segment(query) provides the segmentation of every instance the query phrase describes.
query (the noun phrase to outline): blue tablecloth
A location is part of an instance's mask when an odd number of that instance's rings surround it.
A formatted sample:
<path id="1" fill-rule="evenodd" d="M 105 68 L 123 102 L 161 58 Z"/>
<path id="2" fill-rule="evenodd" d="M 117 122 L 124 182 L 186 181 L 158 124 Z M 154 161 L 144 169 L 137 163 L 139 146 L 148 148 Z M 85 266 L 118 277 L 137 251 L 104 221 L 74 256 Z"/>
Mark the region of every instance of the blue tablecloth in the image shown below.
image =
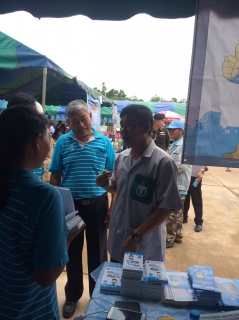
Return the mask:
<path id="1" fill-rule="evenodd" d="M 106 319 L 106 313 L 97 313 L 100 311 L 108 311 L 116 300 L 123 301 L 136 301 L 140 302 L 141 311 L 147 314 L 147 320 L 155 320 L 158 316 L 165 315 L 171 316 L 177 320 L 184 320 L 188 318 L 189 312 L 192 307 L 184 309 L 171 307 L 167 307 L 163 305 L 157 300 L 148 299 L 140 298 L 127 297 L 118 295 L 114 295 L 104 294 L 100 293 L 100 285 L 103 273 L 105 267 L 117 267 L 121 268 L 122 264 L 117 263 L 106 262 L 103 264 L 90 275 L 96 280 L 96 285 L 93 294 L 86 311 L 85 316 L 90 315 L 85 318 L 91 320 L 100 319 Z M 206 310 L 198 309 L 201 314 L 217 312 L 217 309 L 210 308 L 210 310 Z M 96 314 L 89 315 L 94 312 Z"/>

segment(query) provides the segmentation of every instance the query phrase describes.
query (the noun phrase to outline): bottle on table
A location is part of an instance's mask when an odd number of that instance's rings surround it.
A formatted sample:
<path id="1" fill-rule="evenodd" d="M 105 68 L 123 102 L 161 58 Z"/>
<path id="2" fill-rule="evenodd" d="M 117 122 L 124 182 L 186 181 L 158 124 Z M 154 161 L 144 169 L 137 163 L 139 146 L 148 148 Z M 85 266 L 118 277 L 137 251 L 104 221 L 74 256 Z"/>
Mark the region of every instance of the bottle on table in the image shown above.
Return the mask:
<path id="1" fill-rule="evenodd" d="M 192 309 L 189 314 L 189 318 L 188 316 L 187 320 L 200 320 L 200 314 L 198 310 L 194 309 Z"/>

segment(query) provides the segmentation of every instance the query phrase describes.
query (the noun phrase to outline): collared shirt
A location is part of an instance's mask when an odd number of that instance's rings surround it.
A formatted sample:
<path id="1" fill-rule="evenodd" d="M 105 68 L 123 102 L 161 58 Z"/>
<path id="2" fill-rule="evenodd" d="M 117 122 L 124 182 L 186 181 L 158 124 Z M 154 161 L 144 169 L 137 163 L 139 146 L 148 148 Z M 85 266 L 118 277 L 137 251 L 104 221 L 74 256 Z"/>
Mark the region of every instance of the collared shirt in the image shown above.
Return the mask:
<path id="1" fill-rule="evenodd" d="M 193 177 L 197 177 L 198 173 L 202 167 L 203 166 L 196 165 L 192 165 L 192 169 L 191 176 Z"/>
<path id="2" fill-rule="evenodd" d="M 60 319 L 56 289 L 55 283 L 47 287 L 43 287 L 37 283 L 33 271 L 35 269 L 41 269 L 45 270 L 52 269 L 64 266 L 68 261 L 68 255 L 66 250 L 68 233 L 65 220 L 65 214 L 60 194 L 54 187 L 39 180 L 37 176 L 31 171 L 23 168 L 12 168 L 5 179 L 7 195 L 7 203 L 5 207 L 0 210 L 0 263 L 1 267 L 0 304 L 0 319 L 24 319 L 22 320 L 35 319 L 41 320 L 50 319 Z"/>
<path id="3" fill-rule="evenodd" d="M 187 191 L 189 188 L 191 177 L 192 166 L 190 165 L 182 164 L 182 153 L 183 141 L 183 137 L 181 137 L 181 138 L 174 142 L 170 148 L 169 151 L 169 155 L 171 156 L 175 163 L 178 169 L 178 189 L 181 191 Z"/>
<path id="4" fill-rule="evenodd" d="M 179 142 L 184 138 L 182 137 L 172 143 L 171 147 L 170 148 L 171 153 L 172 151 L 175 147 L 178 143 L 179 145 Z"/>
<path id="5" fill-rule="evenodd" d="M 168 130 L 164 128 L 163 129 L 159 129 L 158 131 L 153 130 L 151 136 L 151 137 L 154 141 L 157 146 L 165 151 L 168 149 L 169 145 L 169 140 L 170 142 Z"/>
<path id="6" fill-rule="evenodd" d="M 177 169 L 173 160 L 169 157 L 167 153 L 157 147 L 153 141 L 152 141 L 137 162 L 132 164 L 131 157 L 131 149 L 128 149 L 119 154 L 115 162 L 112 179 L 117 185 L 117 195 L 112 216 L 110 222 L 108 245 L 108 249 L 113 259 L 119 261 L 121 249 L 124 242 L 134 229 L 140 226 L 157 208 L 172 209 L 172 211 L 181 209 L 182 205 L 177 186 Z M 159 228 L 144 237 L 143 242 L 140 244 L 139 251 L 143 253 L 144 259 L 165 261 L 166 231 L 165 222 Z M 147 204 L 137 200 L 132 200 L 132 189 L 135 184 L 135 179 L 138 174 L 145 179 L 145 184 L 143 179 L 141 185 L 136 186 L 138 194 L 142 199 L 149 196 L 148 188 L 152 189 L 152 185 L 147 185 L 148 181 L 152 181 L 154 191 L 151 194 L 151 202 Z M 144 192 L 140 192 L 140 187 Z"/>
<path id="7" fill-rule="evenodd" d="M 112 171 L 115 158 L 115 152 L 109 139 L 105 136 L 92 129 L 93 131 L 93 138 L 89 139 L 85 145 L 80 144 L 78 140 L 75 139 L 73 131 L 59 137 L 56 143 L 51 163 L 49 170 L 50 172 L 63 174 L 62 187 L 68 188 L 72 191 L 73 199 L 95 198 L 105 193 L 105 189 L 98 187 L 96 181 L 97 176 L 105 169 Z"/>
<path id="8" fill-rule="evenodd" d="M 45 172 L 43 164 L 40 168 L 33 169 L 34 175 L 35 173 L 37 177 L 41 180 L 43 175 L 44 175 Z"/>

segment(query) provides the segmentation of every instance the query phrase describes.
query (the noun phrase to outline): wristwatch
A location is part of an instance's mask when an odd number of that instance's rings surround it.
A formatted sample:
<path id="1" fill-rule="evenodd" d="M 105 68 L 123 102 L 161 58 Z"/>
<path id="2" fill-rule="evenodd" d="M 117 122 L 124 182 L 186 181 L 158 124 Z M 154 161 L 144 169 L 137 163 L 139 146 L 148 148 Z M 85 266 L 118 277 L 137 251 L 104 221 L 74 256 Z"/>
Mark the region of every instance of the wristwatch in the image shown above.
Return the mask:
<path id="1" fill-rule="evenodd" d="M 140 236 L 140 235 L 136 233 L 132 233 L 132 238 L 135 243 L 140 244 L 143 240 L 142 236 Z"/>
<path id="2" fill-rule="evenodd" d="M 205 170 L 205 169 L 202 168 L 200 169 L 204 174 Z"/>

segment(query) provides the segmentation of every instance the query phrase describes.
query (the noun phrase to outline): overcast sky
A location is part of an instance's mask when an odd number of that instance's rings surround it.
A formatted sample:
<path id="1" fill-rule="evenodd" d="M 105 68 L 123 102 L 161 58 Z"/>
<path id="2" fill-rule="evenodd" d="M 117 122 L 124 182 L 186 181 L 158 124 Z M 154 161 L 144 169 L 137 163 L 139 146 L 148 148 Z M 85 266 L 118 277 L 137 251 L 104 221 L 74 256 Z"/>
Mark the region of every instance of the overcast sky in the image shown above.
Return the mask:
<path id="1" fill-rule="evenodd" d="M 147 101 L 155 94 L 167 99 L 174 97 L 178 99 L 187 98 L 189 76 L 192 48 L 194 25 L 194 18 L 169 20 L 153 18 L 147 15 L 138 15 L 128 20 L 119 22 L 103 21 L 95 21 L 83 16 L 76 16 L 69 18 L 55 19 L 44 18 L 39 20 L 24 12 L 19 12 L 0 16 L 0 30 L 5 33 L 51 59 L 69 73 L 84 82 L 91 87 L 99 87 L 104 80 L 108 90 L 112 88 L 123 89 L 128 96 L 136 96 Z"/>

